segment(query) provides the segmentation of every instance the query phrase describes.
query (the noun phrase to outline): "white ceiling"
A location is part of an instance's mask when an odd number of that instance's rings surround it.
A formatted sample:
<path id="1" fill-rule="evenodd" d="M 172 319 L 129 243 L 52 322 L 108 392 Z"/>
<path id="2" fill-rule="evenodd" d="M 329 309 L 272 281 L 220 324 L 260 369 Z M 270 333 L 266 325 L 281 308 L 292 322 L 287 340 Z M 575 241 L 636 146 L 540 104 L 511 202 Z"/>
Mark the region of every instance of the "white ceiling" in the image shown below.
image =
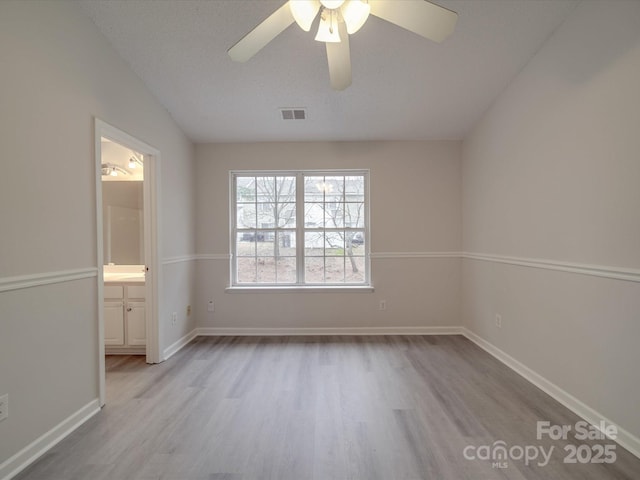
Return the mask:
<path id="1" fill-rule="evenodd" d="M 316 31 L 303 32 L 295 23 L 246 63 L 234 63 L 226 53 L 227 49 L 285 2 L 277 0 L 81 0 L 79 4 L 194 142 L 243 142 L 262 141 L 462 139 L 499 94 L 570 13 L 578 0 L 440 0 L 435 2 L 459 14 L 456 31 L 440 45 L 372 16 L 358 33 L 350 37 L 353 84 L 342 93 L 330 89 L 324 44 L 312 40 Z M 282 121 L 279 112 L 280 107 L 306 107 L 308 119 L 304 121 Z"/>

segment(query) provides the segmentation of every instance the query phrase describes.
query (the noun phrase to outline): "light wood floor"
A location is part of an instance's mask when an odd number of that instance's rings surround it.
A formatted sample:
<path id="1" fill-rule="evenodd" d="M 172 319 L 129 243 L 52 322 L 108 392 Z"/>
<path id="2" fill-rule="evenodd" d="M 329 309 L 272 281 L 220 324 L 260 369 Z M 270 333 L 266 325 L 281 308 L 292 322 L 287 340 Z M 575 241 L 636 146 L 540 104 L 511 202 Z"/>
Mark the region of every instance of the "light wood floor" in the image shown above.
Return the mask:
<path id="1" fill-rule="evenodd" d="M 614 464 L 563 464 L 565 442 L 536 441 L 536 420 L 547 420 L 556 425 L 573 424 L 580 419 L 462 336 L 379 336 L 373 337 L 218 337 L 198 338 L 164 364 L 147 366 L 142 357 L 107 357 L 108 402 L 105 409 L 16 478 L 20 480 L 151 480 L 293 480 L 552 479 L 640 479 L 640 461 L 618 446 Z M 508 445 L 556 447 L 551 461 L 545 468 L 514 460 L 505 469 L 493 468 L 489 461 L 464 459 L 464 446 L 491 445 L 500 439 Z"/>

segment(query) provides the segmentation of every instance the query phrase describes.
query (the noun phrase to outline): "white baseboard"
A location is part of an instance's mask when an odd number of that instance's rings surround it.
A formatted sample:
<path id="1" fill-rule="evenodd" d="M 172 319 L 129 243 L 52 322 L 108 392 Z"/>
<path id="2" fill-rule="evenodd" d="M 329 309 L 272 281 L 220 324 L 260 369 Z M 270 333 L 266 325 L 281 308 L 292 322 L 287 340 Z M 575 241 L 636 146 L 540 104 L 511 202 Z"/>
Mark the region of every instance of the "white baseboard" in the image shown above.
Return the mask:
<path id="1" fill-rule="evenodd" d="M 618 431 L 615 441 L 635 456 L 640 458 L 640 439 L 624 429 L 578 399 L 517 360 L 508 354 L 465 327 L 461 327 L 461 333 L 467 338 L 543 391 L 580 417 L 597 428 L 602 420 L 608 425 L 614 425 Z"/>
<path id="2" fill-rule="evenodd" d="M 184 336 L 179 339 L 168 347 L 163 350 L 163 360 L 167 360 L 185 346 L 191 341 L 198 336 L 198 329 L 195 329 L 190 332 Z"/>
<path id="3" fill-rule="evenodd" d="M 99 400 L 96 398 L 27 446 L 5 461 L 0 466 L 0 479 L 4 480 L 8 480 L 12 478 L 27 467 L 52 448 L 72 432 L 100 411 Z"/>
<path id="4" fill-rule="evenodd" d="M 332 327 L 310 328 L 236 328 L 214 327 L 202 327 L 197 329 L 198 335 L 205 336 L 308 336 L 321 335 L 328 336 L 351 335 L 453 335 L 462 333 L 461 327 L 453 326 L 418 326 L 412 327 Z"/>

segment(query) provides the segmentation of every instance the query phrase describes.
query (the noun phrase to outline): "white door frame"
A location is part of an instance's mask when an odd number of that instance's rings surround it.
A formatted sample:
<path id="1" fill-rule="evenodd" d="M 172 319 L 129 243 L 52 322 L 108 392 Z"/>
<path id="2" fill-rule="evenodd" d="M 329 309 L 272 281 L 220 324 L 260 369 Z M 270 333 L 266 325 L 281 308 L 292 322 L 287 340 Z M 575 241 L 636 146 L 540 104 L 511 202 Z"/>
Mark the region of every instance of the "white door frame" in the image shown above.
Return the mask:
<path id="1" fill-rule="evenodd" d="M 106 399 L 105 374 L 104 318 L 103 313 L 104 302 L 103 293 L 104 280 L 103 273 L 103 229 L 101 161 L 102 155 L 101 138 L 104 137 L 144 155 L 143 207 L 144 223 L 144 249 L 146 273 L 145 279 L 146 295 L 145 319 L 146 327 L 146 363 L 157 363 L 161 362 L 160 333 L 158 319 L 161 278 L 161 272 L 159 258 L 160 253 L 159 230 L 160 151 L 121 130 L 97 118 L 95 124 L 96 201 L 97 223 L 97 259 L 98 271 L 97 280 L 98 302 L 98 333 L 99 397 L 101 406 L 105 404 Z"/>

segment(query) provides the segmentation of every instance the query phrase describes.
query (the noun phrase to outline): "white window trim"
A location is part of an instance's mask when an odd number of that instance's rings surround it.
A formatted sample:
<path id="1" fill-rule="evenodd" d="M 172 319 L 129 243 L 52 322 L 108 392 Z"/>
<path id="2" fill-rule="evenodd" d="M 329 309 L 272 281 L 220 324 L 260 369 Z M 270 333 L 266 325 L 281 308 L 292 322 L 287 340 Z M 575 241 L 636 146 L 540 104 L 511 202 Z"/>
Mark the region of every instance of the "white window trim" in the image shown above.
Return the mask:
<path id="1" fill-rule="evenodd" d="M 307 293 L 334 292 L 368 293 L 375 291 L 371 281 L 370 208 L 370 169 L 343 169 L 325 170 L 302 169 L 298 170 L 229 170 L 229 235 L 230 257 L 230 284 L 224 291 L 231 293 L 265 293 L 272 292 L 276 293 L 303 292 Z M 346 283 L 342 284 L 334 283 L 324 284 L 310 283 L 275 284 L 271 283 L 237 284 L 237 276 L 235 251 L 236 247 L 236 201 L 237 197 L 235 177 L 240 176 L 296 176 L 296 245 L 303 246 L 296 249 L 296 262 L 297 278 L 304 278 L 304 238 L 305 228 L 304 221 L 304 193 L 303 182 L 304 176 L 349 176 L 362 175 L 364 179 L 365 224 L 364 230 L 365 242 L 365 281 L 361 283 Z"/>
<path id="2" fill-rule="evenodd" d="M 347 284 L 343 286 L 332 284 L 326 286 L 318 285 L 295 285 L 291 284 L 279 285 L 265 284 L 265 286 L 260 286 L 260 284 L 253 285 L 249 284 L 248 286 L 241 285 L 229 286 L 224 291 L 228 293 L 294 293 L 298 292 L 311 293 L 372 293 L 375 291 L 373 285 Z"/>

